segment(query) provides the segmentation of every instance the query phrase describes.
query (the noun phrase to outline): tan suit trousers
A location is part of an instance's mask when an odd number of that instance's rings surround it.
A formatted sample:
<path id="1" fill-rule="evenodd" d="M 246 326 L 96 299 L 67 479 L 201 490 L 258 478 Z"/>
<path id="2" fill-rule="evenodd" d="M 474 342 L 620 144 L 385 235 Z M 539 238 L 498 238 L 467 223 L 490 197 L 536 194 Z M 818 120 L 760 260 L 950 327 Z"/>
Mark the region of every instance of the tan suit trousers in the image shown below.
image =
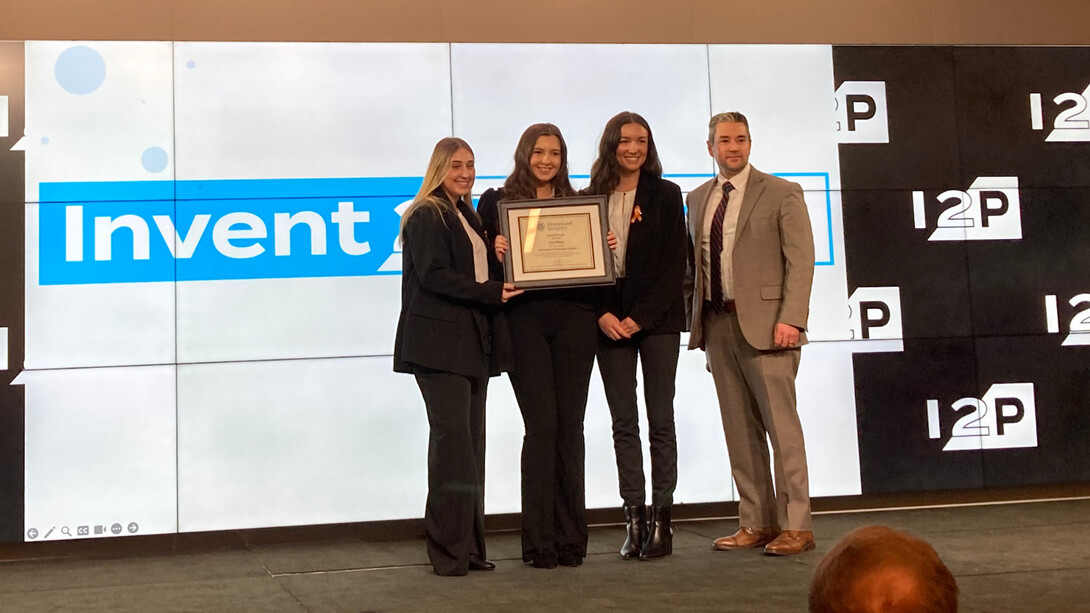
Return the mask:
<path id="1" fill-rule="evenodd" d="M 702 314 L 707 362 L 716 387 L 733 478 L 738 491 L 740 526 L 811 531 L 811 520 L 807 465 L 802 428 L 796 408 L 795 380 L 801 356 L 801 348 L 763 352 L 754 348 L 744 339 L 736 314 L 716 313 L 706 309 Z M 772 446 L 774 466 L 770 468 L 769 439 Z"/>

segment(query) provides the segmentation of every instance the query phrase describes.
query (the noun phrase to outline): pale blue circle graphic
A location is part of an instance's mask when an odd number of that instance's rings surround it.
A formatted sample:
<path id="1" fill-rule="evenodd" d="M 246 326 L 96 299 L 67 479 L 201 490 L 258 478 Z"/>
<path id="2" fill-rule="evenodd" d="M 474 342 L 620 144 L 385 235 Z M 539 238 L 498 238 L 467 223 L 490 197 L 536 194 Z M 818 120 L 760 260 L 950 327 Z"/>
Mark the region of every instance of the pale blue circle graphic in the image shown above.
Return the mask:
<path id="1" fill-rule="evenodd" d="M 96 91 L 104 82 L 106 75 L 106 63 L 100 54 L 92 48 L 85 46 L 73 46 L 61 53 L 55 64 L 55 76 L 60 86 L 71 94 L 84 95 Z"/>
<path id="2" fill-rule="evenodd" d="M 42 145 L 47 145 L 50 143 L 50 139 L 47 137 L 42 137 L 40 141 Z"/>
<path id="3" fill-rule="evenodd" d="M 145 169 L 152 173 L 158 173 L 167 168 L 169 158 L 167 154 L 161 147 L 150 147 L 143 152 L 141 159 L 142 164 Z"/>
<path id="4" fill-rule="evenodd" d="M 191 60 L 187 62 L 186 66 L 190 69 L 194 69 L 196 65 L 197 64 L 193 61 Z"/>

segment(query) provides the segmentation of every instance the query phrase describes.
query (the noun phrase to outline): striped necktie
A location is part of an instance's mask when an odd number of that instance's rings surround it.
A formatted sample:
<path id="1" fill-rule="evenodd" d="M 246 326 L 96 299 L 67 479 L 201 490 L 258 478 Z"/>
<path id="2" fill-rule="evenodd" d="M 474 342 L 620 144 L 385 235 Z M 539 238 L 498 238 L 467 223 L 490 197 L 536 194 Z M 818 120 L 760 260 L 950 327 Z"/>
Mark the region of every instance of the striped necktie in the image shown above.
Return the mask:
<path id="1" fill-rule="evenodd" d="M 724 296 L 722 266 L 723 238 L 723 224 L 729 198 L 729 194 L 735 187 L 727 180 L 722 186 L 723 194 L 714 214 L 711 225 L 709 238 L 710 244 L 710 266 L 711 300 L 718 310 L 724 303 Z"/>

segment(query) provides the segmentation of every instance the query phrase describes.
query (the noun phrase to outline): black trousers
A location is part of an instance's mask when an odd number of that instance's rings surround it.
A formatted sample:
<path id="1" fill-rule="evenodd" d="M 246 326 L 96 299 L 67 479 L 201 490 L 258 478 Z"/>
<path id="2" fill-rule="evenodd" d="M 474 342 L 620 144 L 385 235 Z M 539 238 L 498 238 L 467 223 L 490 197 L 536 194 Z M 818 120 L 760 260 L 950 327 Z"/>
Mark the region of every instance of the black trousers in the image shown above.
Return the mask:
<path id="1" fill-rule="evenodd" d="M 636 383 L 636 365 L 638 357 L 642 367 L 645 403 L 647 410 L 651 458 L 652 504 L 656 506 L 671 505 L 677 481 L 677 450 L 674 414 L 675 379 L 680 349 L 680 333 L 638 334 L 631 339 L 612 341 L 600 333 L 597 358 L 612 419 L 614 446 L 617 461 L 620 493 L 625 505 L 644 505 L 646 488 L 639 426 Z"/>
<path id="2" fill-rule="evenodd" d="M 524 561 L 555 559 L 559 554 L 586 556 L 588 536 L 585 495 L 585 454 L 583 426 L 590 378 L 594 361 L 597 325 L 594 311 L 575 302 L 560 300 L 535 300 L 513 306 L 508 313 L 514 353 L 514 369 L 509 375 L 524 420 L 525 430 L 521 461 L 522 483 L 522 548 Z"/>
<path id="3" fill-rule="evenodd" d="M 467 575 L 469 555 L 475 553 L 486 558 L 483 523 L 484 509 L 485 449 L 485 409 L 487 378 L 473 378 L 451 373 L 416 368 L 414 373 L 425 402 L 430 428 L 428 459 L 428 493 L 425 511 L 426 545 L 429 558 L 437 575 Z"/>

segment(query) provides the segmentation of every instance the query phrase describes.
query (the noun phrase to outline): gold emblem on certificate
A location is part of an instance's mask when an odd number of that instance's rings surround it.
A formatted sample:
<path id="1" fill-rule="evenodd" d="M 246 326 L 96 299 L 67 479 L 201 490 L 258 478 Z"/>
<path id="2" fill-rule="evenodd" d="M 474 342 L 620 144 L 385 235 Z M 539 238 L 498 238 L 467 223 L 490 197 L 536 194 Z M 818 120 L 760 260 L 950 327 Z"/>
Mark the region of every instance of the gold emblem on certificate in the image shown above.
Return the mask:
<path id="1" fill-rule="evenodd" d="M 500 203 L 500 220 L 501 232 L 508 237 L 511 247 L 505 260 L 506 280 L 526 289 L 534 288 L 610 284 L 614 282 L 612 262 L 606 239 L 608 224 L 606 213 L 607 199 L 601 195 L 541 200 L 506 201 Z"/>

